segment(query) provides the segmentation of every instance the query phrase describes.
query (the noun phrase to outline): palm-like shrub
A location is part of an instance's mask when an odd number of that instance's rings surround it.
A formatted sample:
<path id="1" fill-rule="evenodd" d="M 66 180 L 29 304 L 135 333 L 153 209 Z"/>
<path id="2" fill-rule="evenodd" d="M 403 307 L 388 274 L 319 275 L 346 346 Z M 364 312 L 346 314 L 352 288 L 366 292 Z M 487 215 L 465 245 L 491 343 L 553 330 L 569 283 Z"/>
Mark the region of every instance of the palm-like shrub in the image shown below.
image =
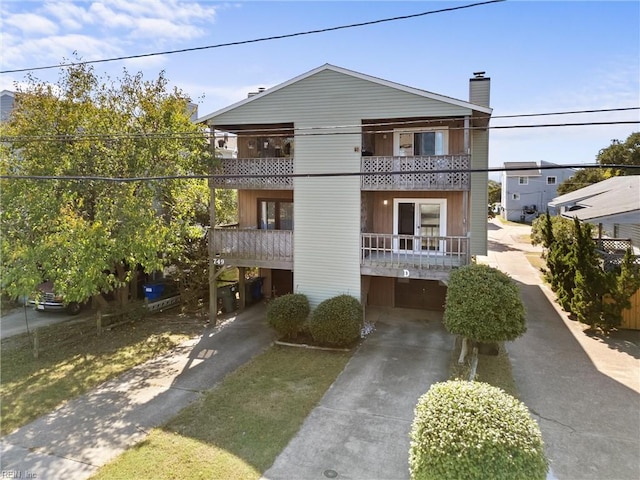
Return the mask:
<path id="1" fill-rule="evenodd" d="M 267 321 L 280 335 L 291 338 L 295 338 L 302 328 L 306 320 L 310 313 L 310 307 L 307 297 L 303 294 L 287 294 L 272 300 L 269 304 L 267 310 Z"/>
<path id="2" fill-rule="evenodd" d="M 325 300 L 319 304 L 313 313 L 307 325 L 307 329 L 315 341 L 321 345 L 334 346 L 348 346 L 357 340 L 360 336 L 363 326 L 363 310 L 359 301 L 355 298 L 349 295 L 342 295 Z"/>
<path id="3" fill-rule="evenodd" d="M 543 449 L 543 443 L 538 425 L 530 416 L 526 406 L 500 389 L 484 383 L 459 381 L 434 384 L 418 401 L 410 434 L 411 443 L 409 455 L 409 466 L 412 480 L 445 480 L 454 479 L 481 480 L 546 479 L 548 464 Z"/>

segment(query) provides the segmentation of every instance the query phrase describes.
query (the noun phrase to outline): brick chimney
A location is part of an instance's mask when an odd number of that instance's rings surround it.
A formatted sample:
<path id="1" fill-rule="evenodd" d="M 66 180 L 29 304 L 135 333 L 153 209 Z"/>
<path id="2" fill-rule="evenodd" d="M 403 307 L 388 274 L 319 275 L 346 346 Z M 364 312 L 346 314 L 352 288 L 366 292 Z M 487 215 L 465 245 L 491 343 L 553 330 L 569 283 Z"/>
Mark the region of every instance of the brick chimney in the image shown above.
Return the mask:
<path id="1" fill-rule="evenodd" d="M 488 107 L 490 106 L 490 78 L 485 76 L 485 72 L 483 71 L 473 73 L 474 77 L 470 79 L 469 90 L 469 102 L 478 105 Z"/>

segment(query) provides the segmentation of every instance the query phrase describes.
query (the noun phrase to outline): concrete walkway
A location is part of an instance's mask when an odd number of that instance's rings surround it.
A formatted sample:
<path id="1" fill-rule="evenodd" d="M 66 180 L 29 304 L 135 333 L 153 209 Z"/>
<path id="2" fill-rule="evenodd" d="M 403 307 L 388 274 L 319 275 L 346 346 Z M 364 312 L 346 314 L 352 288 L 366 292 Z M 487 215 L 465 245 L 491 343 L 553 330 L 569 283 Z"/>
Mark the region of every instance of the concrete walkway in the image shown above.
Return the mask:
<path id="1" fill-rule="evenodd" d="M 306 420 L 299 431 L 263 477 L 270 480 L 309 479 L 324 479 L 328 478 L 374 480 L 408 479 L 409 432 L 418 398 L 434 383 L 448 378 L 454 338 L 445 331 L 440 313 L 403 309 L 371 309 L 367 311 L 367 319 L 375 321 L 376 329 L 355 353 L 341 374 Z"/>
<path id="2" fill-rule="evenodd" d="M 640 352 L 638 332 L 620 332 L 609 337 L 586 335 L 586 326 L 571 320 L 554 302 L 554 294 L 545 286 L 541 285 L 540 273 L 526 260 L 525 251 L 540 251 L 526 242 L 524 238 L 530 231 L 530 227 L 503 225 L 497 219 L 489 224 L 490 252 L 485 262 L 507 273 L 519 283 L 523 300 L 527 309 L 528 332 L 517 340 L 507 345 L 520 398 L 528 407 L 540 425 L 554 476 L 559 479 L 640 479 Z"/>
<path id="3" fill-rule="evenodd" d="M 223 326 L 206 330 L 202 337 L 185 343 L 167 354 L 149 361 L 110 381 L 106 382 L 96 389 L 69 402 L 52 412 L 2 438 L 0 446 L 0 466 L 2 472 L 20 472 L 22 478 L 55 479 L 67 478 L 77 480 L 87 478 L 99 468 L 144 438 L 150 429 L 166 422 L 205 391 L 211 388 L 228 374 L 270 345 L 273 340 L 273 332 L 266 324 L 263 305 L 255 305 L 236 317 L 229 318 Z"/>

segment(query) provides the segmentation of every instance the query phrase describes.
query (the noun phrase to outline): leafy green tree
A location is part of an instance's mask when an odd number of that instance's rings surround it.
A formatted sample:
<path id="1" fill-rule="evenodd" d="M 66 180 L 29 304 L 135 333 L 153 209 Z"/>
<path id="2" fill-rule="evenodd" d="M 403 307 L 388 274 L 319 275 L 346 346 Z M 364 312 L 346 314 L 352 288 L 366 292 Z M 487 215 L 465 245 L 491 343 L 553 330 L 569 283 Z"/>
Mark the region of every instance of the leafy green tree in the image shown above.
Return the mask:
<path id="1" fill-rule="evenodd" d="M 605 169 L 599 168 L 579 169 L 574 175 L 559 184 L 557 190 L 558 196 L 563 195 L 599 182 L 609 178 L 609 174 Z"/>
<path id="2" fill-rule="evenodd" d="M 620 165 L 632 167 L 640 167 L 640 132 L 634 132 L 623 142 L 617 139 L 613 139 L 610 146 L 600 150 L 597 156 L 598 163 L 602 165 Z M 636 175 L 640 173 L 639 168 L 632 168 L 616 167 L 609 169 L 611 176 L 624 175 Z"/>
<path id="3" fill-rule="evenodd" d="M 3 290 L 13 296 L 30 294 L 43 279 L 53 280 L 56 291 L 70 302 L 83 301 L 101 292 L 114 291 L 120 303 L 126 303 L 138 272 L 156 272 L 181 253 L 187 240 L 204 236 L 204 227 L 200 220 L 206 212 L 209 197 L 206 182 L 202 180 L 128 181 L 106 182 L 98 177 L 138 178 L 208 172 L 213 162 L 203 129 L 189 120 L 188 99 L 180 90 L 170 91 L 164 74 L 151 81 L 144 80 L 141 74 L 131 75 L 125 70 L 119 80 L 100 78 L 90 66 L 80 63 L 63 69 L 55 86 L 28 76 L 26 88 L 17 91 L 14 110 L 8 123 L 2 127 L 3 149 L 0 172 L 10 177 L 1 181 L 2 196 L 0 216 Z M 25 176 L 84 177 L 80 179 L 35 180 L 19 178 Z"/>
<path id="4" fill-rule="evenodd" d="M 621 165 L 623 167 L 583 169 L 577 171 L 575 175 L 566 180 L 559 185 L 557 191 L 558 195 L 562 195 L 604 180 L 613 176 L 626 175 L 635 175 L 640 174 L 640 132 L 634 132 L 623 142 L 617 139 L 612 140 L 609 146 L 600 150 L 596 157 L 596 161 L 602 166 L 611 165 Z"/>
<path id="5" fill-rule="evenodd" d="M 490 180 L 488 182 L 488 203 L 491 205 L 501 202 L 501 185 L 498 181 Z"/>
<path id="6" fill-rule="evenodd" d="M 443 320 L 445 326 L 448 331 L 463 337 L 463 347 L 459 361 L 463 362 L 466 351 L 466 339 L 478 342 L 500 342 L 514 340 L 526 331 L 524 306 L 521 300 L 518 287 L 512 279 L 497 269 L 481 264 L 471 264 L 453 271 L 450 276 Z"/>

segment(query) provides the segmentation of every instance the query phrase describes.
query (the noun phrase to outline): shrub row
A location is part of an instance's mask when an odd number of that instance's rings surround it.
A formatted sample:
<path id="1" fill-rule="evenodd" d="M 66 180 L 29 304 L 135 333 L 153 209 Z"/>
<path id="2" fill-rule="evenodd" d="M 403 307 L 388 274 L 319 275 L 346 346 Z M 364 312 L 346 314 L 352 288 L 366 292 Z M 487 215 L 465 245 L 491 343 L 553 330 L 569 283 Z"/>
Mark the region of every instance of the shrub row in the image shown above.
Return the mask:
<path id="1" fill-rule="evenodd" d="M 315 342 L 321 345 L 337 347 L 347 346 L 359 339 L 363 326 L 363 310 L 359 301 L 350 295 L 340 295 L 326 300 L 319 304 L 311 316 L 308 298 L 303 294 L 288 294 L 274 299 L 269 304 L 267 311 L 267 321 L 282 337 L 294 339 L 300 332 L 305 331 L 309 333 Z"/>

